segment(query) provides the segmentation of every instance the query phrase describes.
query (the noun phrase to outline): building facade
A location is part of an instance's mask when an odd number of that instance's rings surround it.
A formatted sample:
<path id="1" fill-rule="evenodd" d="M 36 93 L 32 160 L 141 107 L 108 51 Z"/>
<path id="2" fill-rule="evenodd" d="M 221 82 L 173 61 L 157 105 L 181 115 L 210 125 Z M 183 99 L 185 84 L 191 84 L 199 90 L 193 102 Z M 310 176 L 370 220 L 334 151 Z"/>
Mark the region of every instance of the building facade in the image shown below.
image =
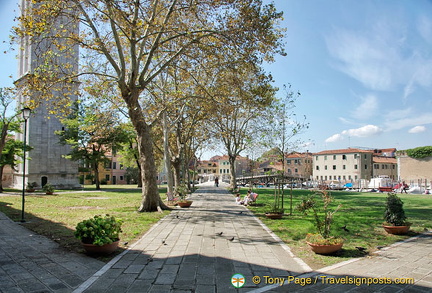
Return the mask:
<path id="1" fill-rule="evenodd" d="M 396 158 L 392 157 L 388 157 L 376 156 L 374 154 L 373 158 L 373 162 L 372 177 L 387 177 L 393 180 L 397 180 L 398 179 L 397 168 L 397 162 Z"/>
<path id="2" fill-rule="evenodd" d="M 307 152 L 305 153 L 294 152 L 286 155 L 285 158 L 286 166 L 285 164 L 286 174 L 288 177 L 297 178 L 308 181 L 308 180 L 312 179 L 313 159 L 312 153 Z"/>
<path id="3" fill-rule="evenodd" d="M 404 181 L 411 186 L 418 186 L 424 188 L 432 188 L 432 157 L 420 158 L 412 158 L 407 155 L 405 151 L 400 151 L 397 155 L 398 175 L 398 179 L 400 182 Z"/>
<path id="4" fill-rule="evenodd" d="M 353 148 L 347 148 L 349 149 L 329 150 L 316 153 L 313 156 L 313 176 L 314 180 L 324 182 L 335 181 L 346 182 L 363 179 L 366 180 L 370 180 L 372 176 L 372 163 L 373 151 Z"/>

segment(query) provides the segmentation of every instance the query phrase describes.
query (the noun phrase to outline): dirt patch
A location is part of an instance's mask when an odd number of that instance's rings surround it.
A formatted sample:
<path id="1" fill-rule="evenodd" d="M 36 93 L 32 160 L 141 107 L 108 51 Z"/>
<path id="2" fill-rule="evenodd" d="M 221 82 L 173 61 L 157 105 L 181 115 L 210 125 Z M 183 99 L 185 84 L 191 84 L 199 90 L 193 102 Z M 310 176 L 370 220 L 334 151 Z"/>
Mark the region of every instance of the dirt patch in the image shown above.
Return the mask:
<path id="1" fill-rule="evenodd" d="M 100 199 L 111 199 L 108 197 L 86 197 L 86 199 L 92 199 L 90 200 L 97 199 L 99 200 Z"/>

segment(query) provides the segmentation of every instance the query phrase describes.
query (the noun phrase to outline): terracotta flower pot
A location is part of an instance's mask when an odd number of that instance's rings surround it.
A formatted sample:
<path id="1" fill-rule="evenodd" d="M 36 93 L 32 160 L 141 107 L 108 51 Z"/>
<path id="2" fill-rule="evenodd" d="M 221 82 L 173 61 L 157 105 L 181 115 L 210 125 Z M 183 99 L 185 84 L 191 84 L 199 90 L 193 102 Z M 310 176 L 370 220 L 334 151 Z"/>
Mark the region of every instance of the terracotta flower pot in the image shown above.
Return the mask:
<path id="1" fill-rule="evenodd" d="M 110 244 L 106 244 L 101 246 L 92 244 L 81 243 L 88 254 L 102 254 L 107 255 L 112 253 L 118 248 L 119 240 Z"/>
<path id="2" fill-rule="evenodd" d="M 410 225 L 402 226 L 393 226 L 383 225 L 384 230 L 388 233 L 391 234 L 398 235 L 402 235 L 407 234 L 410 228 Z"/>
<path id="3" fill-rule="evenodd" d="M 343 243 L 341 243 L 328 245 L 312 244 L 314 243 L 307 242 L 307 243 L 310 247 L 312 251 L 318 254 L 330 254 L 335 252 L 341 249 L 343 245 Z"/>
<path id="4" fill-rule="evenodd" d="M 179 201 L 178 204 L 181 208 L 186 208 L 190 207 L 193 202 L 194 201 Z"/>

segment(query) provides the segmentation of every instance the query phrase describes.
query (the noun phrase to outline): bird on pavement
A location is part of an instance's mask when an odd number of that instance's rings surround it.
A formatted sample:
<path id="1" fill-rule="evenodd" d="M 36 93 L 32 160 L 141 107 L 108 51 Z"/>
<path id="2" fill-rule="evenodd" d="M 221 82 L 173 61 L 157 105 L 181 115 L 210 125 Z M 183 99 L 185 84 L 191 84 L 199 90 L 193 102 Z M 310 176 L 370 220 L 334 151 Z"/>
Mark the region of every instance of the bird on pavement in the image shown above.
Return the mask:
<path id="1" fill-rule="evenodd" d="M 217 233 L 218 236 L 220 236 L 224 233 L 222 232 Z"/>
<path id="2" fill-rule="evenodd" d="M 235 237 L 233 237 L 229 239 L 229 241 L 233 241 Z"/>
<path id="3" fill-rule="evenodd" d="M 356 246 L 355 248 L 360 251 L 364 251 L 367 249 L 363 247 Z"/>

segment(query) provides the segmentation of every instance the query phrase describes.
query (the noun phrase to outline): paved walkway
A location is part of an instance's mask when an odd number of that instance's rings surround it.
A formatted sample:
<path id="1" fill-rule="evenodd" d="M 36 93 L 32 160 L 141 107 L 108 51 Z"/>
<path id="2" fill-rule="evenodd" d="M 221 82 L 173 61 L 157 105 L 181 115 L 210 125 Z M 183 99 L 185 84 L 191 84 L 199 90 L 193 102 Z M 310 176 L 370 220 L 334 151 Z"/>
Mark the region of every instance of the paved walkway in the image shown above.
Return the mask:
<path id="1" fill-rule="evenodd" d="M 235 205 L 233 196 L 228 194 L 224 188 L 206 187 L 202 186 L 192 197 L 194 203 L 189 209 L 177 209 L 163 219 L 125 254 L 108 266 L 108 270 L 96 278 L 89 280 L 89 284 L 85 284 L 75 292 L 237 292 L 231 283 L 231 277 L 237 273 L 244 275 L 247 281 L 242 291 L 258 287 L 250 281 L 254 275 L 284 276 L 301 274 L 310 270 L 308 266 L 292 255 L 289 249 L 265 230 L 261 224 L 245 207 Z"/>
<path id="2" fill-rule="evenodd" d="M 164 218 L 144 235 L 142 239 L 107 264 L 82 255 L 66 253 L 58 248 L 57 244 L 41 236 L 37 236 L 0 214 L 0 292 L 206 292 L 384 292 L 432 292 L 432 234 L 425 234 L 382 250 L 379 255 L 346 262 L 314 272 L 304 263 L 293 255 L 287 247 L 244 207 L 235 205 L 233 197 L 222 187 L 202 186 L 192 197 L 195 203 L 188 209 L 177 209 Z M 245 286 L 236 290 L 230 282 L 233 274 L 242 274 L 245 278 Z M 354 284 L 362 281 L 361 277 L 373 277 L 381 279 L 363 279 L 370 282 L 392 282 L 391 284 L 359 285 Z M 397 285 L 393 282 L 406 280 L 397 278 L 414 278 L 415 284 Z M 294 282 L 317 283 L 302 286 Z M 341 277 L 337 281 L 333 276 Z"/>
<path id="3" fill-rule="evenodd" d="M 84 255 L 66 252 L 58 246 L 56 242 L 52 241 L 45 237 L 37 235 L 17 223 L 13 222 L 2 213 L 0 213 L 0 292 L 8 293 L 11 292 L 71 292 L 86 280 L 103 267 L 104 263 Z"/>

